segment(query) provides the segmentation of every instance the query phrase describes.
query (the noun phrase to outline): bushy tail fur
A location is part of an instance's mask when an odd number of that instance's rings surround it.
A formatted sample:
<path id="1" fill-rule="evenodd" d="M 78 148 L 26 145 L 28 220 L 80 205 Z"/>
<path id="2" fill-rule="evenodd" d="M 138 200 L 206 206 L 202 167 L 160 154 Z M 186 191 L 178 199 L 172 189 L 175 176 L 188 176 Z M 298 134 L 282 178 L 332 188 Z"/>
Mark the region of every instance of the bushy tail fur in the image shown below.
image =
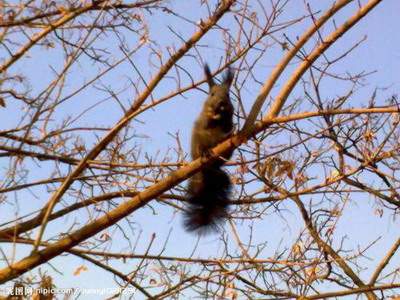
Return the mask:
<path id="1" fill-rule="evenodd" d="M 189 205 L 185 214 L 184 224 L 187 231 L 195 231 L 201 234 L 211 231 L 217 231 L 219 225 L 228 215 L 228 208 L 231 189 L 231 184 L 229 176 L 218 166 L 214 165 L 214 166 L 206 168 L 193 176 L 190 180 L 188 188 L 188 199 Z"/>

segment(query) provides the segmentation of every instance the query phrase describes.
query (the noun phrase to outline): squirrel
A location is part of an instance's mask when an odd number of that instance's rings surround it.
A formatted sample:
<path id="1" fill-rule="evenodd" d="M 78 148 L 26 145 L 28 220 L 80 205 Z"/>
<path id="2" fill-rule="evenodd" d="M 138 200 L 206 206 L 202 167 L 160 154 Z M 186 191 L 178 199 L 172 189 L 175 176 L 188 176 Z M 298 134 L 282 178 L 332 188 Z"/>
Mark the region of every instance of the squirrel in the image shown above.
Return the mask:
<path id="1" fill-rule="evenodd" d="M 232 184 L 228 175 L 221 168 L 225 161 L 231 157 L 232 152 L 226 154 L 191 177 L 188 186 L 187 199 L 189 204 L 184 217 L 184 224 L 187 231 L 194 232 L 201 234 L 218 230 L 218 226 L 228 215 L 229 198 Z M 193 126 L 191 141 L 191 155 L 193 160 L 207 154 L 208 150 L 214 147 L 218 144 L 232 135 L 233 129 L 233 113 L 234 109 L 229 96 L 229 92 L 234 76 L 231 68 L 229 66 L 221 84 L 216 84 L 212 77 L 210 70 L 206 63 L 204 69 L 209 88 L 209 94 L 204 104 L 202 111 Z"/>

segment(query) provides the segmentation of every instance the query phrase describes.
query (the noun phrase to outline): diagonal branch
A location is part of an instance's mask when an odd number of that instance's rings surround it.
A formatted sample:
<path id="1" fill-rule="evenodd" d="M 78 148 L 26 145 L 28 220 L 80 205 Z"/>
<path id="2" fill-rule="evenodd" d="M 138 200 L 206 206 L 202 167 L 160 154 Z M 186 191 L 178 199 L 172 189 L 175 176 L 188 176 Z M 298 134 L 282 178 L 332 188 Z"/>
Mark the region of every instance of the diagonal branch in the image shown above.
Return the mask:
<path id="1" fill-rule="evenodd" d="M 299 210 L 309 232 L 314 240 L 317 244 L 319 248 L 333 258 L 333 259 L 341 268 L 345 273 L 355 284 L 361 288 L 368 287 L 357 275 L 349 266 L 345 261 L 332 247 L 322 240 L 314 226 L 311 219 L 299 197 L 292 197 L 292 199 L 296 204 Z M 376 296 L 371 292 L 367 292 L 367 299 L 376 299 Z"/>
<path id="2" fill-rule="evenodd" d="M 398 239 L 393 245 L 386 255 L 379 264 L 371 278 L 369 284 L 371 286 L 375 284 L 380 274 L 387 265 L 391 259 L 400 247 L 400 239 Z"/>
<path id="3" fill-rule="evenodd" d="M 281 61 L 274 69 L 268 79 L 263 86 L 257 98 L 256 99 L 242 130 L 243 134 L 248 134 L 254 128 L 256 119 L 267 97 L 276 83 L 277 80 L 282 73 L 286 68 L 291 60 L 304 45 L 318 30 L 322 25 L 332 17 L 335 13 L 348 4 L 353 0 L 341 0 L 336 3 L 328 10 L 315 22 L 313 26 L 306 31 L 299 39 L 295 45 L 286 55 Z M 270 116 L 276 116 L 278 113 L 278 111 L 274 111 L 276 112 Z"/>
<path id="4" fill-rule="evenodd" d="M 268 119 L 277 116 L 281 110 L 287 99 L 289 95 L 295 86 L 302 76 L 319 57 L 333 44 L 346 32 L 350 29 L 360 20 L 368 13 L 378 4 L 383 0 L 370 0 L 366 5 L 362 7 L 351 17 L 327 37 L 323 40 L 321 44 L 314 49 L 294 72 L 278 94 L 275 100 L 270 109 L 268 115 L 264 119 Z"/>

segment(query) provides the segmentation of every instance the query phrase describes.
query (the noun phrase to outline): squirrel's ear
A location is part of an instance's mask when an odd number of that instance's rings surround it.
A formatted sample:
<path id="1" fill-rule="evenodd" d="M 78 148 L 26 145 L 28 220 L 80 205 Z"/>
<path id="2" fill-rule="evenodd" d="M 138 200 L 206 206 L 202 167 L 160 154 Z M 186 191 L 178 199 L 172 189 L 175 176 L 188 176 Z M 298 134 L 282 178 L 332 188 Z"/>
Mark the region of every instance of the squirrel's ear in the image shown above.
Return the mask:
<path id="1" fill-rule="evenodd" d="M 234 78 L 234 73 L 231 67 L 229 65 L 227 72 L 225 73 L 224 80 L 224 84 L 228 85 L 230 88 L 230 84 L 231 85 Z"/>
<path id="2" fill-rule="evenodd" d="M 208 64 L 205 64 L 204 69 L 207 81 L 210 88 L 215 85 L 215 83 L 211 74 Z"/>

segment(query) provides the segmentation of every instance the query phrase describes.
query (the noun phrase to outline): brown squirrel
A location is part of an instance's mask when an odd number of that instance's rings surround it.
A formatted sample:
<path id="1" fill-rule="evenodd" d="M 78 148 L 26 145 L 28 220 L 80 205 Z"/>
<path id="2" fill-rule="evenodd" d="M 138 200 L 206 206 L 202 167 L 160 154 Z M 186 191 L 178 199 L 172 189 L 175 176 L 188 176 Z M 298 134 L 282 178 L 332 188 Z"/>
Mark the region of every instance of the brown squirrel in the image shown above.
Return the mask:
<path id="1" fill-rule="evenodd" d="M 219 159 L 192 176 L 189 181 L 187 198 L 189 205 L 185 215 L 184 225 L 187 231 L 195 231 L 201 234 L 210 231 L 218 229 L 218 226 L 228 215 L 229 196 L 231 191 L 231 182 L 228 175 L 220 168 L 230 157 L 232 153 L 227 153 L 224 157 Z M 233 111 L 234 109 L 229 96 L 229 90 L 233 80 L 233 73 L 230 67 L 226 73 L 221 84 L 216 84 L 212 77 L 209 67 L 206 64 L 204 68 L 209 88 L 209 95 L 204 104 L 202 111 L 194 124 L 191 141 L 191 155 L 194 160 L 207 153 L 207 151 L 226 139 L 232 134 L 233 128 Z"/>

